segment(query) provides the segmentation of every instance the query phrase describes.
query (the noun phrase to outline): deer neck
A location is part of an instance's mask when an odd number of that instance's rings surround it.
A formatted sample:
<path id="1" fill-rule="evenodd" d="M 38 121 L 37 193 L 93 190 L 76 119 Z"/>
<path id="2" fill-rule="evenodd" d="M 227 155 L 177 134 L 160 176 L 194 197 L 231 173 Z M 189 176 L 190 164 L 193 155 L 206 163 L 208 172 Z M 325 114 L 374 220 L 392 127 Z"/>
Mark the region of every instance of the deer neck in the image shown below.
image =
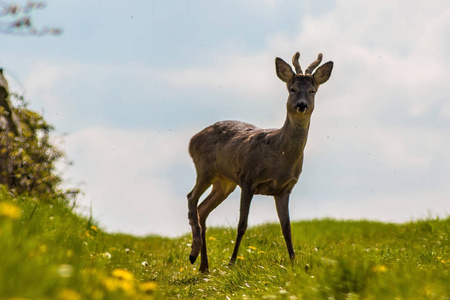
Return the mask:
<path id="1" fill-rule="evenodd" d="M 278 134 L 279 148 L 286 158 L 290 160 L 295 160 L 299 159 L 302 155 L 306 144 L 310 123 L 310 118 L 305 119 L 302 123 L 293 123 L 288 113 L 284 126 L 279 130 Z"/>

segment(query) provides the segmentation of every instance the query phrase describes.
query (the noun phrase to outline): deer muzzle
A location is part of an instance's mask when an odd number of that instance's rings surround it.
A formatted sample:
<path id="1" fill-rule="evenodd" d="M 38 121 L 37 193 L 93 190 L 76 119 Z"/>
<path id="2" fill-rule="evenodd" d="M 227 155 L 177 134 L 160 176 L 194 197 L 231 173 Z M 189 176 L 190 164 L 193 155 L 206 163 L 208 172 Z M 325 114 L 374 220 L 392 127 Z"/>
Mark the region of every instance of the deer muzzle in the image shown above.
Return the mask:
<path id="1" fill-rule="evenodd" d="M 308 107 L 307 103 L 303 102 L 298 102 L 300 103 L 297 103 L 294 107 L 298 113 L 306 113 L 308 111 Z"/>

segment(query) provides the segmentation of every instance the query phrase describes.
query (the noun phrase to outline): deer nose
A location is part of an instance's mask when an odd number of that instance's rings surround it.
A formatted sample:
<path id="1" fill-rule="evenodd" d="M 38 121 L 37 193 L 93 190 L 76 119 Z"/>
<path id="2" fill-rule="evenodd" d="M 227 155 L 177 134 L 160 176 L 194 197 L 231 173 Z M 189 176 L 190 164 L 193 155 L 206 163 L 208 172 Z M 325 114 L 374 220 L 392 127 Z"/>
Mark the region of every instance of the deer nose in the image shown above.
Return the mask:
<path id="1" fill-rule="evenodd" d="M 297 103 L 294 107 L 295 108 L 297 112 L 302 113 L 303 113 L 307 112 L 308 108 L 308 107 L 307 103 L 303 102 L 301 102 Z"/>

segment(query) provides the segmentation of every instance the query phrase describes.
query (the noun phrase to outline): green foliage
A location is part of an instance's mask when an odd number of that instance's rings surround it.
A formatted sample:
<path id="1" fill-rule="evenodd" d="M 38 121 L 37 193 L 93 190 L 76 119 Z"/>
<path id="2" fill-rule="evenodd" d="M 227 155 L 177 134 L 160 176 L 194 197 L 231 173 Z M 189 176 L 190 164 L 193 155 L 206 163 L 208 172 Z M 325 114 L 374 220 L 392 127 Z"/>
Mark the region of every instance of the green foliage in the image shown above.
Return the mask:
<path id="1" fill-rule="evenodd" d="M 90 221 L 71 212 L 66 203 L 60 199 L 40 199 L 27 196 L 13 197 L 5 187 L 0 187 L 0 299 L 65 299 L 69 300 L 82 299 L 156 299 L 160 297 L 157 291 L 156 283 L 145 279 L 144 268 L 141 264 L 144 259 L 148 259 L 142 240 L 125 236 L 107 235 Z M 128 254 L 124 246 L 134 250 Z"/>
<path id="2" fill-rule="evenodd" d="M 149 237 L 143 238 L 120 234 L 107 234 L 91 221 L 73 214 L 63 199 L 42 199 L 26 196 L 12 197 L 4 187 L 0 193 L 0 298 L 49 299 L 179 299 L 358 299 L 448 299 L 450 295 L 450 241 L 450 218 L 418 221 L 401 224 L 391 224 L 362 221 L 315 220 L 293 223 L 292 228 L 297 260 L 290 263 L 278 223 L 249 228 L 244 237 L 236 266 L 228 266 L 235 236 L 235 228 L 212 228 L 206 233 L 211 272 L 203 275 L 197 271 L 198 265 L 191 265 L 188 260 L 191 238 L 187 235 L 177 238 Z"/>
<path id="3" fill-rule="evenodd" d="M 0 130 L 0 148 L 2 160 L 0 170 L 1 172 L 0 177 L 4 178 L 8 188 L 18 194 L 29 193 L 41 194 L 56 193 L 62 180 L 57 173 L 56 166 L 56 162 L 64 156 L 64 152 L 53 145 L 50 139 L 50 135 L 54 128 L 46 122 L 44 118 L 36 112 L 29 110 L 23 98 L 13 94 L 12 95 L 19 104 L 14 109 L 21 132 L 21 136 L 17 136 L 11 132 L 4 130 Z"/>

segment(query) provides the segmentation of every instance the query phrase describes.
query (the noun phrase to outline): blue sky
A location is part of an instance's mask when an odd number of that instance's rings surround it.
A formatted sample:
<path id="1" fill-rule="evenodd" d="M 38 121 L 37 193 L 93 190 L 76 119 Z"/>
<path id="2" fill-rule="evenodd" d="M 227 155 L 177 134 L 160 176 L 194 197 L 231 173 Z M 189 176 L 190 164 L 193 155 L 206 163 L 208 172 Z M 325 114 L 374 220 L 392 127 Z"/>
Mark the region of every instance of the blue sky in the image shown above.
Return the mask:
<path id="1" fill-rule="evenodd" d="M 300 63 L 305 67 L 322 51 L 325 61 L 332 60 L 336 64 L 331 78 L 318 92 L 305 157 L 303 172 L 291 198 L 291 220 L 325 217 L 352 219 L 363 218 L 397 222 L 437 215 L 446 216 L 450 210 L 450 156 L 450 97 L 448 71 L 450 64 L 450 4 L 446 1 L 330 1 L 159 1 L 53 1 L 44 10 L 34 12 L 35 26 L 55 25 L 64 28 L 63 36 L 37 38 L 0 35 L 0 63 L 13 86 L 24 93 L 33 108 L 41 112 L 65 136 L 63 146 L 74 165 L 64 171 L 68 185 L 80 186 L 85 193 L 79 200 L 81 213 L 87 213 L 91 205 L 94 216 L 108 230 L 142 234 L 160 234 L 174 236 L 188 232 L 186 195 L 192 188 L 195 178 L 194 168 L 187 152 L 189 138 L 203 128 L 219 120 L 237 119 L 265 128 L 281 127 L 284 121 L 287 93 L 284 85 L 275 75 L 274 59 L 277 55 L 289 62 L 296 51 L 301 53 Z M 211 214 L 208 224 L 235 226 L 238 220 L 239 190 Z M 277 220 L 273 198 L 258 196 L 253 200 L 249 220 L 250 224 Z"/>

